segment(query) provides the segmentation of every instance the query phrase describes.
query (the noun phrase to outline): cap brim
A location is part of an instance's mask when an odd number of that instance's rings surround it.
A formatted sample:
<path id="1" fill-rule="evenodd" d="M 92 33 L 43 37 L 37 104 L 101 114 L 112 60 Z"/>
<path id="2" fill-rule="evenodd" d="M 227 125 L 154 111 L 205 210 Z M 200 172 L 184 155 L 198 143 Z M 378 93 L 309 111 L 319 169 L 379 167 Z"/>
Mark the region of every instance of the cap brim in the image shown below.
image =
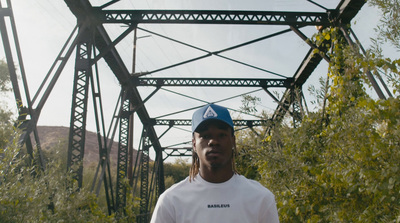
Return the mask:
<path id="1" fill-rule="evenodd" d="M 220 119 L 214 118 L 209 118 L 211 119 L 204 120 L 200 123 L 198 125 L 193 132 L 201 132 L 205 130 L 206 130 L 207 126 L 211 124 L 209 123 L 215 123 L 215 124 L 217 127 L 222 129 L 229 128 L 233 129 L 233 127 L 228 123 Z"/>

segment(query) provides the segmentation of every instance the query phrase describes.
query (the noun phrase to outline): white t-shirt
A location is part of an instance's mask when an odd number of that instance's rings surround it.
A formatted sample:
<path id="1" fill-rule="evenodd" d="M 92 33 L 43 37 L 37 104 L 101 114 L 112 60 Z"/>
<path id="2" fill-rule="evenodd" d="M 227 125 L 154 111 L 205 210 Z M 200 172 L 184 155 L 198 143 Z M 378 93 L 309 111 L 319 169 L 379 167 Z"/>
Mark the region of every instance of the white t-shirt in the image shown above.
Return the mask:
<path id="1" fill-rule="evenodd" d="M 215 222 L 222 223 L 275 223 L 279 221 L 274 195 L 266 188 L 256 181 L 247 179 L 243 176 L 235 174 L 230 180 L 222 183 L 211 183 L 204 180 L 198 174 L 191 183 L 188 178 L 174 185 L 163 193 L 159 198 L 152 216 L 151 223 L 211 223 Z"/>

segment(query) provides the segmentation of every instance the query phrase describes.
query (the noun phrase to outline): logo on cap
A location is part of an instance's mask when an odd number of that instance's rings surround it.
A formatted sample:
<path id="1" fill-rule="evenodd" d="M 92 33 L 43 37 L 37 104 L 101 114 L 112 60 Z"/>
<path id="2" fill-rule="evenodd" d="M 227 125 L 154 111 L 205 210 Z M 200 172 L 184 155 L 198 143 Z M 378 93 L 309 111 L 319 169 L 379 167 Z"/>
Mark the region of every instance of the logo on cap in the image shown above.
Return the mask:
<path id="1" fill-rule="evenodd" d="M 209 106 L 205 112 L 203 116 L 203 118 L 216 117 L 219 115 L 213 110 L 211 106 Z"/>

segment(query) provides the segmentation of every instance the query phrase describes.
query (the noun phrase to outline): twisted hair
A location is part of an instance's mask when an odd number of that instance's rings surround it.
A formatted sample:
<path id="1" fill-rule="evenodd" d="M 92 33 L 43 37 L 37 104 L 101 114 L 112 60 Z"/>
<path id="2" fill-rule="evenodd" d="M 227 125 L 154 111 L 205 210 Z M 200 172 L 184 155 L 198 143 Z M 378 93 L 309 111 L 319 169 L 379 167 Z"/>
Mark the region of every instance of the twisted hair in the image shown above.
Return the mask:
<path id="1" fill-rule="evenodd" d="M 192 151 L 192 164 L 189 171 L 189 181 L 191 182 L 194 178 L 199 172 L 199 165 L 200 165 L 198 156 L 196 152 L 194 151 Z"/>

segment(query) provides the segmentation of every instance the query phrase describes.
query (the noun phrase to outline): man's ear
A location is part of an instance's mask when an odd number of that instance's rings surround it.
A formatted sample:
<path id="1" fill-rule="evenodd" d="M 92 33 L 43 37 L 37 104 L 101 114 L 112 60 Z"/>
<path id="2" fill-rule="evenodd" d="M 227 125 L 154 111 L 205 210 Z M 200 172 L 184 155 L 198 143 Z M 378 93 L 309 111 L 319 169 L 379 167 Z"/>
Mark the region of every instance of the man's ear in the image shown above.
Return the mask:
<path id="1" fill-rule="evenodd" d="M 196 141 L 193 135 L 192 140 L 192 151 L 195 152 L 196 152 Z"/>

